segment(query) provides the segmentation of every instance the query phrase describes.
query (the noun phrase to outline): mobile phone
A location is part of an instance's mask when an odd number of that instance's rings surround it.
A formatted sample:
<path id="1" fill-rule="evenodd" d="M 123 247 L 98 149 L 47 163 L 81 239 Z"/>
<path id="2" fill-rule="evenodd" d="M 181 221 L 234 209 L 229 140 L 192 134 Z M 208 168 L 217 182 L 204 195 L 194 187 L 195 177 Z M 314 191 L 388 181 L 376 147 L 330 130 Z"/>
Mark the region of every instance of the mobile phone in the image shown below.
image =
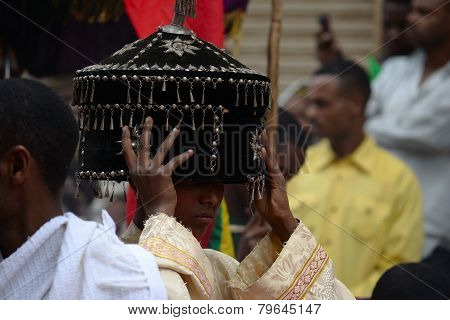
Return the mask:
<path id="1" fill-rule="evenodd" d="M 321 31 L 325 32 L 329 32 L 330 30 L 330 19 L 328 15 L 326 14 L 321 14 L 319 17 L 319 23 L 321 27 Z"/>

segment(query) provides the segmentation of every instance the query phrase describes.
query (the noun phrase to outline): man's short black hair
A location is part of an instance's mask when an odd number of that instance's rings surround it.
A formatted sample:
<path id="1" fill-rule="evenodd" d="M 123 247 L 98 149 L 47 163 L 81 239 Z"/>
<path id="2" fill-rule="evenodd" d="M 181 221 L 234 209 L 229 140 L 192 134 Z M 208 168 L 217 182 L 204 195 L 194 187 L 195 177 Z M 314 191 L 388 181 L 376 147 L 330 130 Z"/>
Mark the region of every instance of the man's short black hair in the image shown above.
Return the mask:
<path id="1" fill-rule="evenodd" d="M 385 0 L 385 3 L 390 4 L 394 4 L 399 5 L 406 6 L 410 7 L 412 2 L 412 0 Z"/>
<path id="2" fill-rule="evenodd" d="M 364 104 L 364 109 L 370 97 L 371 92 L 370 81 L 369 77 L 366 71 L 360 66 L 354 62 L 349 60 L 342 59 L 326 65 L 318 69 L 315 73 L 315 75 L 327 75 L 336 76 L 340 83 L 344 94 L 349 94 L 351 95 L 355 93 L 362 95 Z"/>
<path id="3" fill-rule="evenodd" d="M 78 143 L 78 127 L 75 119 L 68 105 L 48 87 L 34 80 L 22 79 L 10 79 L 8 80 L 0 80 L 0 158 L 8 150 L 16 145 L 22 145 L 28 149 L 32 157 L 36 160 L 41 174 L 49 189 L 53 192 L 59 192 L 65 180 Z"/>

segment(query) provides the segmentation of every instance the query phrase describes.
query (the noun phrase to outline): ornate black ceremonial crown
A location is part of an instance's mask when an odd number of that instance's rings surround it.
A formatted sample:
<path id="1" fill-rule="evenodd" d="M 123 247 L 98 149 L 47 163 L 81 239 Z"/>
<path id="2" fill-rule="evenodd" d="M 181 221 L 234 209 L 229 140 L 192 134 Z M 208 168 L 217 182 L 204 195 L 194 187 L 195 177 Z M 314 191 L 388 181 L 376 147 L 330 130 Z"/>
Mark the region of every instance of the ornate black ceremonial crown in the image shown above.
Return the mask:
<path id="1" fill-rule="evenodd" d="M 80 170 L 77 174 L 77 179 L 114 181 L 119 182 L 128 180 L 127 168 L 121 150 L 121 128 L 126 124 L 132 131 L 136 146 L 145 117 L 152 116 L 154 120 L 152 135 L 152 152 L 156 150 L 172 127 L 180 126 L 180 135 L 172 153 L 168 157 L 173 157 L 190 148 L 196 151 L 194 155 L 185 165 L 174 172 L 174 178 L 187 177 L 194 179 L 216 180 L 225 183 L 250 183 L 252 200 L 255 192 L 259 195 L 264 187 L 263 162 L 261 158 L 261 136 L 264 124 L 264 116 L 270 104 L 271 94 L 270 80 L 245 66 L 215 46 L 196 37 L 194 33 L 182 27 L 186 15 L 195 16 L 195 0 L 177 0 L 174 22 L 146 38 L 127 45 L 102 62 L 77 71 L 73 82 L 74 90 L 73 103 L 79 107 L 79 124 L 81 132 L 80 153 Z"/>

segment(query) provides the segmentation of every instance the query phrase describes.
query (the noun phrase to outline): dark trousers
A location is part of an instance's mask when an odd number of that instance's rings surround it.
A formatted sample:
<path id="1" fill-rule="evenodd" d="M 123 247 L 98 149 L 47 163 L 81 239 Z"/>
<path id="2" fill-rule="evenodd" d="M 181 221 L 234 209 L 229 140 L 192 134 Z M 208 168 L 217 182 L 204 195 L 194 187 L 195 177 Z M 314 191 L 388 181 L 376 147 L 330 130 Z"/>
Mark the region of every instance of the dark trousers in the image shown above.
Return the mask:
<path id="1" fill-rule="evenodd" d="M 447 283 L 447 287 L 450 288 L 450 250 L 448 250 L 442 247 L 437 247 L 439 248 L 435 249 L 431 255 L 423 261 L 423 262 L 428 264 L 432 266 L 436 271 L 441 273 L 442 277 L 445 278 L 445 279 Z"/>

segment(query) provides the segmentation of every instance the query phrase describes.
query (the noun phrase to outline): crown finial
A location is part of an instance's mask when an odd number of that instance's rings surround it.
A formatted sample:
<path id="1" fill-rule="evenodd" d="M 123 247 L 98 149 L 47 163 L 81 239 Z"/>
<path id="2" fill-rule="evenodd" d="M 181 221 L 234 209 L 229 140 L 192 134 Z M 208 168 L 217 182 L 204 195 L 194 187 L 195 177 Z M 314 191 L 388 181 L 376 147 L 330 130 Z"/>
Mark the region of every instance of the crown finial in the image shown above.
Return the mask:
<path id="1" fill-rule="evenodd" d="M 191 18 L 195 18 L 196 14 L 196 4 L 197 0 L 176 0 L 174 11 L 177 15 L 178 14 L 191 17 Z"/>
<path id="2" fill-rule="evenodd" d="M 179 26 L 183 26 L 186 18 L 188 16 L 192 18 L 195 18 L 196 14 L 196 4 L 197 0 L 176 0 L 174 10 L 175 15 L 172 24 L 175 25 Z"/>

